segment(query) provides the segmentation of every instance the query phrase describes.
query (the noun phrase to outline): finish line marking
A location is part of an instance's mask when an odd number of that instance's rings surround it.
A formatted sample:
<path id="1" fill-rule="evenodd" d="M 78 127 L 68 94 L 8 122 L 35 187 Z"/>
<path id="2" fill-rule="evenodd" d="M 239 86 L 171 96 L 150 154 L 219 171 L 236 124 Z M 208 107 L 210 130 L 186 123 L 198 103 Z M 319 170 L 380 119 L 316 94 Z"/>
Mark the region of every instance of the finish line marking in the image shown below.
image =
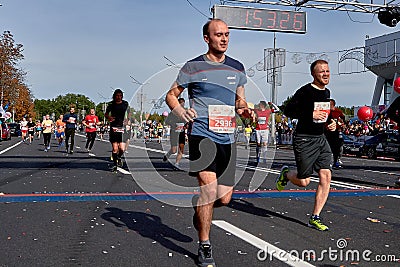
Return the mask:
<path id="1" fill-rule="evenodd" d="M 372 187 L 362 186 L 357 185 L 338 181 L 331 181 L 331 185 L 349 189 L 372 189 Z M 250 166 L 238 163 L 237 162 L 236 166 L 249 169 L 262 171 L 263 172 L 275 174 L 279 174 L 280 172 L 279 170 L 275 170 L 268 168 Z M 158 153 L 165 153 L 165 151 L 157 149 L 150 148 L 133 145 L 128 145 L 131 147 L 139 149 L 144 150 L 150 151 Z M 318 183 L 319 179 L 316 177 L 311 177 L 311 181 L 314 182 Z M 187 155 L 183 155 L 184 158 L 188 157 Z"/>
<path id="2" fill-rule="evenodd" d="M 43 193 L 21 194 L 0 194 L 0 203 L 42 202 L 79 202 L 102 201 L 138 201 L 170 199 L 190 199 L 194 196 L 192 192 L 161 192 L 135 193 L 130 193 Z M 286 190 L 284 191 L 271 190 L 267 191 L 257 191 L 253 192 L 243 191 L 235 191 L 232 196 L 232 198 L 239 199 L 243 198 L 247 199 L 260 198 L 274 198 L 315 197 L 315 190 Z M 329 194 L 330 197 L 365 197 L 388 196 L 400 199 L 400 189 L 374 189 L 370 190 L 365 189 L 363 190 L 331 190 Z"/>
<path id="3" fill-rule="evenodd" d="M 306 267 L 314 267 L 314 265 L 304 261 L 273 245 L 245 231 L 225 221 L 221 220 L 213 220 L 212 223 L 220 228 L 233 234 L 234 235 L 259 249 L 265 254 L 267 253 L 270 256 L 264 258 L 272 260 L 272 256 L 279 260 L 291 266 Z"/>

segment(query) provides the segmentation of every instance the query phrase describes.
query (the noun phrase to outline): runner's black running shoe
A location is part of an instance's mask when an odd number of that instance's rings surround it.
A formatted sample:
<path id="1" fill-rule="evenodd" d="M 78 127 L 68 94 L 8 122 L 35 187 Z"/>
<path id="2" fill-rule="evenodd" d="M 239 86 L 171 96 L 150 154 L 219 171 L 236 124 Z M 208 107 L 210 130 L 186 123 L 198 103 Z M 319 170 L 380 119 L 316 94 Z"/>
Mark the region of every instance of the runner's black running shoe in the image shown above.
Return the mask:
<path id="1" fill-rule="evenodd" d="M 212 246 L 209 244 L 202 244 L 204 245 L 199 245 L 198 254 L 198 266 L 201 267 L 216 267 L 215 262 L 212 255 Z"/>

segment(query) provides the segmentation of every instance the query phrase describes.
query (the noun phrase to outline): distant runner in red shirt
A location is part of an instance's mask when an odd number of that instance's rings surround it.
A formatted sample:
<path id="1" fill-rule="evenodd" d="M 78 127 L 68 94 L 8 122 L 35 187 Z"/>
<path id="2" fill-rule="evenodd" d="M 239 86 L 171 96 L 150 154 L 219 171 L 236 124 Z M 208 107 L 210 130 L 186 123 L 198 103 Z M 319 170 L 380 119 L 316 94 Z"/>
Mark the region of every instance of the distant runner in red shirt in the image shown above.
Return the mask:
<path id="1" fill-rule="evenodd" d="M 260 160 L 261 153 L 262 151 L 262 157 L 265 164 L 267 157 L 267 149 L 269 133 L 269 128 L 268 124 L 271 113 L 271 109 L 268 107 L 267 109 L 267 103 L 264 101 L 260 101 L 258 109 L 255 109 L 255 111 L 257 119 L 256 131 L 257 143 L 256 153 L 257 157 L 257 162 L 261 161 Z"/>
<path id="2" fill-rule="evenodd" d="M 87 140 L 85 148 L 86 148 L 87 152 L 91 152 L 96 136 L 96 132 L 97 130 L 96 126 L 101 124 L 98 117 L 95 114 L 95 109 L 91 108 L 93 109 L 90 109 L 90 114 L 86 115 L 86 116 L 82 123 L 85 127 L 85 131 L 87 136 Z"/>

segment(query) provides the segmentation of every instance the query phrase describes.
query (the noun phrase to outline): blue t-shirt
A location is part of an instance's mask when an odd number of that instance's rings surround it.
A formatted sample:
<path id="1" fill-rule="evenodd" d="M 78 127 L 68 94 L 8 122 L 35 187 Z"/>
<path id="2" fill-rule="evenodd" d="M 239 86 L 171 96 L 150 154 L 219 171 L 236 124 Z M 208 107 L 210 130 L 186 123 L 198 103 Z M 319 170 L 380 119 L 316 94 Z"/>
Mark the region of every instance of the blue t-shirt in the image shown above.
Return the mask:
<path id="1" fill-rule="evenodd" d="M 220 63 L 209 61 L 205 55 L 201 55 L 196 58 L 189 61 L 183 66 L 179 73 L 176 81 L 178 85 L 188 89 L 190 107 L 196 110 L 198 116 L 194 120 L 187 134 L 197 135 L 210 138 L 214 142 L 222 144 L 229 144 L 234 142 L 234 135 L 230 133 L 218 133 L 209 129 L 209 120 L 208 109 L 209 105 L 226 105 L 235 107 L 236 95 L 236 91 L 237 87 L 245 85 L 247 81 L 244 66 L 238 61 L 225 55 L 225 61 Z"/>

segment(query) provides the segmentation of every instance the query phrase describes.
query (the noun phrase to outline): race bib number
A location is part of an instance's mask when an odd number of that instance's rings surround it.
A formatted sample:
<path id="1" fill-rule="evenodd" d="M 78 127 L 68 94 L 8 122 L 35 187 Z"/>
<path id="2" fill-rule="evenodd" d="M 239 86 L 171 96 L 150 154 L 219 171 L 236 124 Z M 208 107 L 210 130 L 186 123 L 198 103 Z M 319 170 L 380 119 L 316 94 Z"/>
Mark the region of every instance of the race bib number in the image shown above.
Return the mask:
<path id="1" fill-rule="evenodd" d="M 267 118 L 265 117 L 258 117 L 258 124 L 265 125 L 267 121 Z"/>
<path id="2" fill-rule="evenodd" d="M 69 123 L 75 123 L 76 121 L 76 119 L 74 117 L 70 117 L 69 119 Z"/>
<path id="3" fill-rule="evenodd" d="M 28 127 L 24 126 L 20 129 L 23 131 L 27 131 L 28 129 Z"/>
<path id="4" fill-rule="evenodd" d="M 328 116 L 330 113 L 330 102 L 314 102 L 314 111 L 318 110 L 326 112 L 327 114 L 326 118 L 323 120 L 319 120 L 313 119 L 313 122 L 318 123 L 325 123 L 327 120 Z"/>
<path id="5" fill-rule="evenodd" d="M 114 127 L 112 127 L 113 132 L 124 133 L 124 128 Z"/>
<path id="6" fill-rule="evenodd" d="M 175 132 L 183 132 L 184 130 L 184 123 L 176 123 Z"/>
<path id="7" fill-rule="evenodd" d="M 208 109 L 209 119 L 209 129 L 217 133 L 234 133 L 236 127 L 235 108 L 234 106 L 222 105 L 209 105 Z"/>

